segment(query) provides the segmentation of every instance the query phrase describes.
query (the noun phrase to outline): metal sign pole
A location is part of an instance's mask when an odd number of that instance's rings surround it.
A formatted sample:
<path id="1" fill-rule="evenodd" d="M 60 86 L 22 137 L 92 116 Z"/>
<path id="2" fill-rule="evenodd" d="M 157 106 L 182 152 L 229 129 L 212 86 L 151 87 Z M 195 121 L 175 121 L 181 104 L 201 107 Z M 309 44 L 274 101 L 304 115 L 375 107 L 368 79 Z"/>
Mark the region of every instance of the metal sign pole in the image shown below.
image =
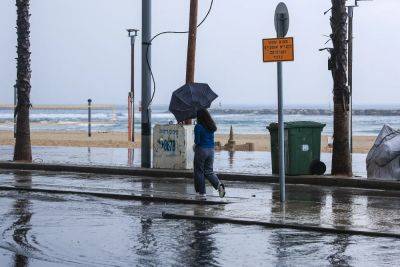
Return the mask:
<path id="1" fill-rule="evenodd" d="M 277 76 L 278 98 L 278 147 L 279 171 L 280 193 L 280 200 L 282 204 L 286 201 L 285 186 L 285 170 L 286 172 L 285 163 L 285 132 L 283 108 L 283 70 L 282 61 L 294 61 L 294 46 L 293 37 L 285 38 L 289 28 L 289 13 L 286 5 L 281 2 L 278 5 L 275 11 L 275 17 L 274 22 L 277 35 L 277 38 L 263 39 L 263 62 L 277 62 Z"/>
<path id="2" fill-rule="evenodd" d="M 283 103 L 283 93 L 282 70 L 282 62 L 277 62 L 277 68 L 278 90 L 278 123 L 279 127 L 278 131 L 279 141 L 279 171 L 280 193 L 280 200 L 282 203 L 286 201 L 285 186 L 285 131 L 284 126 Z M 275 26 L 278 38 L 282 38 L 286 36 L 289 28 L 289 13 L 286 5 L 282 2 L 278 4 L 275 13 Z"/>
<path id="3" fill-rule="evenodd" d="M 277 62 L 278 94 L 278 109 L 279 139 L 279 171 L 280 193 L 280 201 L 284 203 L 286 199 L 285 192 L 285 155 L 284 134 L 285 136 L 284 127 L 283 104 L 283 95 L 282 72 L 282 62 Z"/>

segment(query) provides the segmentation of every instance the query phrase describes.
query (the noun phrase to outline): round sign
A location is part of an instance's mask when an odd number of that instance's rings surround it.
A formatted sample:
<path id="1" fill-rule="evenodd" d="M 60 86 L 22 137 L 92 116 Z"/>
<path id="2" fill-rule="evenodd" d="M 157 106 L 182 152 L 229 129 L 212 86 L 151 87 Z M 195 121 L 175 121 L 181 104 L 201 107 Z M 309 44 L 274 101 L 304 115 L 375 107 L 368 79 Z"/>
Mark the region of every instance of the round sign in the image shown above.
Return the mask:
<path id="1" fill-rule="evenodd" d="M 289 14 L 288 9 L 285 3 L 282 2 L 278 4 L 278 5 L 275 12 L 275 28 L 277 33 L 277 37 L 281 38 L 286 36 L 287 33 L 289 28 Z"/>

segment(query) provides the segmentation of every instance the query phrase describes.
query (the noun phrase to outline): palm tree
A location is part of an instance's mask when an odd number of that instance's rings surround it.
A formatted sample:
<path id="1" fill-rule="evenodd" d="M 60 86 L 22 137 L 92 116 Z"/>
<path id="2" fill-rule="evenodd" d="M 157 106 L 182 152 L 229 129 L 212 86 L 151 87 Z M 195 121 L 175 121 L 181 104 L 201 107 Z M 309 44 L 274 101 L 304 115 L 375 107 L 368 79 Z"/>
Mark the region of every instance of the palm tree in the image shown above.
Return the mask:
<path id="1" fill-rule="evenodd" d="M 352 168 L 349 141 L 349 125 L 348 121 L 349 117 L 349 89 L 347 85 L 347 23 L 346 0 L 332 0 L 332 9 L 331 24 L 332 32 L 331 37 L 333 44 L 333 49 L 331 50 L 330 67 L 332 73 L 333 79 L 334 123 L 334 134 L 332 162 L 332 175 L 341 175 L 352 176 Z"/>
<path id="2" fill-rule="evenodd" d="M 30 82 L 31 78 L 30 55 L 30 21 L 29 23 L 30 16 L 29 12 L 30 0 L 16 0 L 17 14 L 17 78 L 16 82 L 17 94 L 17 103 L 14 114 L 17 120 L 16 133 L 16 140 L 14 154 L 14 161 L 32 161 L 30 133 L 29 113 L 31 105 L 30 100 L 30 94 L 31 86 Z"/>

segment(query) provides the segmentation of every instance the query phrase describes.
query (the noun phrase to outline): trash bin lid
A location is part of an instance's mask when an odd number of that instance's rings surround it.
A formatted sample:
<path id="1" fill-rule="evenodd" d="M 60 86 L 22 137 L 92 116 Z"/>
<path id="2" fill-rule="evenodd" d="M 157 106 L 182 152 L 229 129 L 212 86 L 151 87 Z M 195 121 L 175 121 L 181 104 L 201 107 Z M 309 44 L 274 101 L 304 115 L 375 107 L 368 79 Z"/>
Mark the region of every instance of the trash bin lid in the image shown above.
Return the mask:
<path id="1" fill-rule="evenodd" d="M 286 122 L 284 123 L 285 129 L 300 128 L 323 128 L 327 125 L 322 123 L 311 121 L 293 121 L 291 122 Z M 266 128 L 269 130 L 276 130 L 278 127 L 278 123 L 272 123 Z"/>

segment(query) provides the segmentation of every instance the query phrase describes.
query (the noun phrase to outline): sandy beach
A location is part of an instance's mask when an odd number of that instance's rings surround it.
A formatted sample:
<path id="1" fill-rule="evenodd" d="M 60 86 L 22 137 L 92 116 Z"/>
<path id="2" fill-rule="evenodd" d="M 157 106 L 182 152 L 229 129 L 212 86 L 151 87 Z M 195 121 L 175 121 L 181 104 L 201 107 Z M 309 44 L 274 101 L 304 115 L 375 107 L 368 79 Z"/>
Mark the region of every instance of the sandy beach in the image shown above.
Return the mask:
<path id="1" fill-rule="evenodd" d="M 122 148 L 129 147 L 131 148 L 140 147 L 140 134 L 136 135 L 136 142 L 133 144 L 127 141 L 127 133 L 119 132 L 93 132 L 91 138 L 88 137 L 86 132 L 43 132 L 32 132 L 32 145 L 37 146 L 65 146 L 88 147 L 117 147 Z M 254 143 L 254 147 L 255 151 L 270 151 L 270 142 L 269 135 L 257 134 L 235 134 L 235 138 L 236 144 Z M 354 153 L 367 153 L 372 146 L 375 140 L 376 136 L 354 136 Z M 0 145 L 13 145 L 14 143 L 13 133 L 8 131 L 0 131 Z M 332 152 L 328 145 L 328 137 L 323 135 L 321 142 L 321 148 L 322 152 Z M 229 136 L 226 134 L 216 134 L 216 141 L 220 141 L 223 146 L 227 141 Z"/>

